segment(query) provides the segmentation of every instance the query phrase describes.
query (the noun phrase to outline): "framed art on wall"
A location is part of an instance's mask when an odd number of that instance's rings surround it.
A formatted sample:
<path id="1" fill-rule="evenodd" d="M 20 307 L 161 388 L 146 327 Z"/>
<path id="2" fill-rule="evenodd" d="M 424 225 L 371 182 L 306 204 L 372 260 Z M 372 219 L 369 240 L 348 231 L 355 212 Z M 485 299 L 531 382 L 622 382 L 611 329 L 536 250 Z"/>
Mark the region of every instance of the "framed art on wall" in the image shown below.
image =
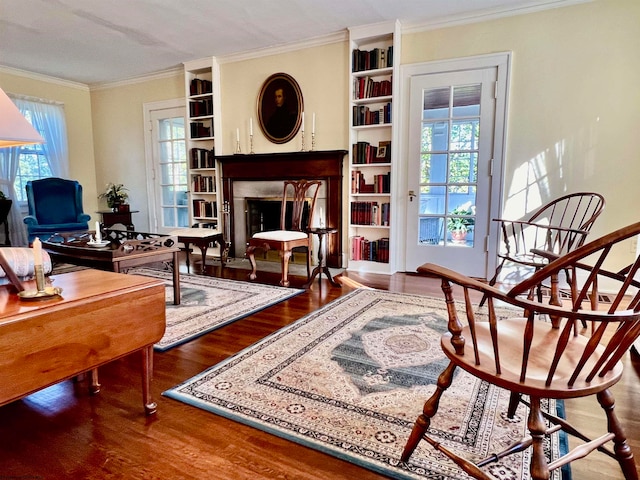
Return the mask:
<path id="1" fill-rule="evenodd" d="M 285 73 L 276 73 L 267 78 L 261 88 L 257 102 L 257 109 L 259 125 L 264 134 L 271 142 L 279 144 L 285 143 L 294 138 L 301 126 L 303 107 L 303 99 L 301 90 L 294 78 Z"/>

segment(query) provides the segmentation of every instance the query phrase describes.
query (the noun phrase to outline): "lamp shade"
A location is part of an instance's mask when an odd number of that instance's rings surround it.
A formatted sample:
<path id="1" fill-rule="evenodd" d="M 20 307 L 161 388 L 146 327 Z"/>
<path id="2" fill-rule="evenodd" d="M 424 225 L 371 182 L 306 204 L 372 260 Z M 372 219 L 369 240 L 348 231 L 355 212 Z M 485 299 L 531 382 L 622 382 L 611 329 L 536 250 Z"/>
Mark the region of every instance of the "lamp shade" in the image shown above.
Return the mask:
<path id="1" fill-rule="evenodd" d="M 0 89 L 0 148 L 10 147 L 38 143 L 44 143 L 44 140 L 20 112 L 15 105 L 2 89 Z"/>

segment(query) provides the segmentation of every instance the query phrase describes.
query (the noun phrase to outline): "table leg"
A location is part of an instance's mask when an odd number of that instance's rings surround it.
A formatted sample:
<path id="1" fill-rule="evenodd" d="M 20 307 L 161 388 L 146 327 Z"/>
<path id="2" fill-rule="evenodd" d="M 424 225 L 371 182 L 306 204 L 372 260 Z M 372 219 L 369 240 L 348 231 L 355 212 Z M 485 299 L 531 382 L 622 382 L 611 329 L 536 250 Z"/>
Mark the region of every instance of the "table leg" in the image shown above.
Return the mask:
<path id="1" fill-rule="evenodd" d="M 90 370 L 89 375 L 90 382 L 89 391 L 91 395 L 94 395 L 100 392 L 101 386 L 99 382 L 98 373 L 98 368 L 93 368 L 95 369 Z"/>
<path id="2" fill-rule="evenodd" d="M 179 265 L 178 252 L 174 252 L 173 255 L 172 265 L 173 275 L 173 283 L 174 301 L 174 305 L 180 305 L 181 298 L 180 295 L 180 286 Z"/>
<path id="3" fill-rule="evenodd" d="M 186 262 L 187 272 L 190 273 L 190 249 L 189 244 L 190 246 L 190 242 L 186 241 L 183 240 L 182 244 L 183 243 L 185 247 L 186 258 Z"/>
<path id="4" fill-rule="evenodd" d="M 151 345 L 142 349 L 142 385 L 143 403 L 146 415 L 151 415 L 157 412 L 157 404 L 152 400 L 151 389 L 151 384 L 153 368 L 153 346 Z"/>
<path id="5" fill-rule="evenodd" d="M 209 243 L 208 241 L 204 241 L 198 245 L 200 249 L 202 257 L 202 268 L 201 272 L 204 273 L 205 271 L 206 257 L 206 253 L 208 249 Z"/>

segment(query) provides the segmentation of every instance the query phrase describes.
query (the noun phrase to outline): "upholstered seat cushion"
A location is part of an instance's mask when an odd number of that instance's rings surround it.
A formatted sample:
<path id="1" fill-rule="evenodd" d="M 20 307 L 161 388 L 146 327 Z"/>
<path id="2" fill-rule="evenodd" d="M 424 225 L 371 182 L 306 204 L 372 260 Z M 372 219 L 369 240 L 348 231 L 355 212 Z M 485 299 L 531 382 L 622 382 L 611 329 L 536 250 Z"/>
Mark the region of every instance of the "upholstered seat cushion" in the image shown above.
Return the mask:
<path id="1" fill-rule="evenodd" d="M 252 238 L 255 239 L 271 240 L 280 241 L 290 241 L 304 239 L 308 237 L 306 233 L 297 231 L 275 230 L 276 231 L 261 232 L 254 234 Z"/>

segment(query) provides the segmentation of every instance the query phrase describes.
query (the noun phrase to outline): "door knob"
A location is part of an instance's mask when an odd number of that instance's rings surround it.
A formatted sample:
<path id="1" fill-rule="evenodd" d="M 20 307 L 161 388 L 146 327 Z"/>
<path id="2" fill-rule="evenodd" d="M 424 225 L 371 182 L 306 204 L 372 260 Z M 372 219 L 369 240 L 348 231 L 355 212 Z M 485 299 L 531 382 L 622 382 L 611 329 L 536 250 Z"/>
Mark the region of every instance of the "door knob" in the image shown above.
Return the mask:
<path id="1" fill-rule="evenodd" d="M 414 191 L 413 190 L 409 190 L 408 194 L 409 196 L 410 202 L 412 202 L 414 197 L 416 197 L 416 195 Z"/>

